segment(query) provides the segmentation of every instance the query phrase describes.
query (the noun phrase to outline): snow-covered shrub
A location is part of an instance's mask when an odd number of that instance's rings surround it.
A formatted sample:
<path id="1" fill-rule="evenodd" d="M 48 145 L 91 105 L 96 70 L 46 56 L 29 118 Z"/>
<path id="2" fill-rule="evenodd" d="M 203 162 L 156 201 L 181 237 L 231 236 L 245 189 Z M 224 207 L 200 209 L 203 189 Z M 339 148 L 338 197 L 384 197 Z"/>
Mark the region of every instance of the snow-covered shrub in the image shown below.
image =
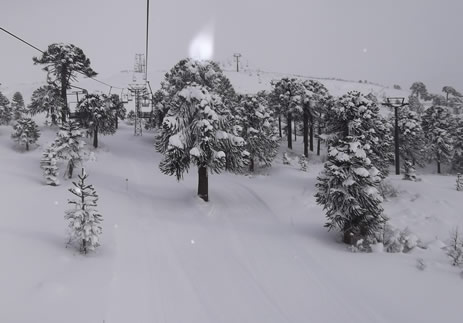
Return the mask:
<path id="1" fill-rule="evenodd" d="M 13 127 L 14 132 L 11 135 L 12 138 L 21 145 L 25 145 L 27 151 L 29 149 L 29 145 L 36 143 L 36 142 L 40 136 L 40 132 L 36 123 L 32 119 L 28 118 L 23 118 L 18 120 Z"/>
<path id="2" fill-rule="evenodd" d="M 135 121 L 135 112 L 132 110 L 130 110 L 127 115 L 126 119 L 126 123 L 129 125 L 134 125 Z"/>
<path id="3" fill-rule="evenodd" d="M 0 125 L 7 125 L 9 124 L 13 117 L 12 109 L 9 101 L 0 91 Z"/>
<path id="4" fill-rule="evenodd" d="M 299 161 L 300 169 L 305 172 L 309 171 L 308 170 L 308 163 L 309 163 L 307 158 L 303 155 L 302 155 L 300 156 L 299 157 Z"/>
<path id="5" fill-rule="evenodd" d="M 459 191 L 463 191 L 463 178 L 462 174 L 458 173 L 457 175 L 456 184 L 456 190 Z"/>
<path id="6" fill-rule="evenodd" d="M 285 165 L 289 165 L 291 164 L 290 159 L 287 153 L 285 151 L 283 154 L 283 164 Z"/>
<path id="7" fill-rule="evenodd" d="M 386 223 L 383 227 L 383 229 L 376 234 L 376 240 L 384 244 L 384 251 L 392 253 L 408 252 L 413 249 L 417 246 L 419 241 L 418 237 L 411 232 L 408 228 L 401 230 L 392 226 L 392 225 Z"/>
<path id="8" fill-rule="evenodd" d="M 455 229 L 451 234 L 450 242 L 448 246 L 446 247 L 447 251 L 447 255 L 449 256 L 452 261 L 452 265 L 455 266 L 459 266 L 463 264 L 463 240 L 459 232 L 459 228 L 455 228 Z"/>
<path id="9" fill-rule="evenodd" d="M 83 168 L 82 173 L 78 176 L 79 180 L 78 182 L 73 182 L 74 187 L 73 187 L 68 190 L 78 198 L 67 202 L 75 207 L 66 211 L 65 215 L 65 219 L 69 220 L 70 237 L 70 241 L 77 241 L 80 247 L 81 252 L 85 253 L 89 250 L 93 250 L 100 245 L 100 236 L 102 232 L 101 224 L 103 220 L 102 215 L 94 208 L 97 206 L 98 196 L 93 186 L 93 185 L 85 183 L 88 176 Z"/>
<path id="10" fill-rule="evenodd" d="M 418 258 L 417 261 L 416 265 L 419 270 L 424 271 L 427 267 L 427 265 L 423 258 Z"/>
<path id="11" fill-rule="evenodd" d="M 415 167 L 414 167 L 412 162 L 409 160 L 405 160 L 404 163 L 404 175 L 403 179 L 406 180 L 415 181 L 417 180 Z"/>
<path id="12" fill-rule="evenodd" d="M 397 197 L 399 194 L 399 190 L 388 181 L 386 180 L 384 180 L 379 184 L 378 188 L 379 192 L 381 195 L 383 199 L 387 200 Z"/>
<path id="13" fill-rule="evenodd" d="M 58 174 L 59 174 L 59 170 L 57 166 L 57 158 L 58 160 L 57 153 L 55 147 L 52 145 L 46 149 L 42 155 L 42 158 L 40 164 L 44 172 L 44 176 L 46 180 L 46 184 L 49 185 L 55 186 L 59 185 Z"/>

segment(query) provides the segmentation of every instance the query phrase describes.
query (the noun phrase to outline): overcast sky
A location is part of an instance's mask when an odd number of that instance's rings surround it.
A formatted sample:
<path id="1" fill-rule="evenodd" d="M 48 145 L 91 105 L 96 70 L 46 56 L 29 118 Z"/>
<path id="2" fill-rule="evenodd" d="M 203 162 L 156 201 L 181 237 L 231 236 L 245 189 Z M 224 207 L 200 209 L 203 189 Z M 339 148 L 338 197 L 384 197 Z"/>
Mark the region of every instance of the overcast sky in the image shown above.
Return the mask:
<path id="1" fill-rule="evenodd" d="M 440 91 L 443 85 L 451 85 L 463 92 L 463 42 L 460 35 L 463 30 L 463 0 L 458 0 L 214 0 L 150 0 L 150 52 L 148 64 L 150 70 L 168 69 L 180 59 L 187 56 L 190 42 L 204 27 L 212 25 L 214 30 L 214 60 L 226 60 L 239 51 L 250 66 L 268 71 L 289 72 L 312 76 L 333 77 L 356 80 L 362 79 L 389 85 L 397 83 L 407 88 L 416 80 L 423 81 L 433 91 Z M 135 53 L 144 53 L 145 35 L 146 0 L 0 0 L 0 26 L 13 32 L 40 48 L 46 49 L 47 45 L 56 42 L 72 43 L 82 48 L 92 62 L 93 68 L 104 78 L 125 69 L 132 69 Z M 44 80 L 45 76 L 38 66 L 33 66 L 31 57 L 40 54 L 0 31 L 0 83 L 8 84 Z"/>

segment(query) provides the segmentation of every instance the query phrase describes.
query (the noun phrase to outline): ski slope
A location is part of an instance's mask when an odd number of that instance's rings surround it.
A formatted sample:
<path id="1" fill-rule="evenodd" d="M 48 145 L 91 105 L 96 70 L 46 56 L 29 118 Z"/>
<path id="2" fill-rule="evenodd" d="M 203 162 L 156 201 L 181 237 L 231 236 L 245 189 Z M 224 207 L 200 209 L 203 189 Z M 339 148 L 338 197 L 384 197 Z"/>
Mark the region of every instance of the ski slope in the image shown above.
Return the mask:
<path id="1" fill-rule="evenodd" d="M 401 193 L 384 205 L 393 224 L 401 228 L 407 227 L 421 238 L 426 249 L 416 249 L 406 254 L 370 253 L 352 253 L 340 242 L 337 234 L 323 229 L 324 215 L 314 198 L 316 178 L 323 165 L 314 155 L 310 159 L 309 173 L 301 172 L 294 158 L 292 165 L 283 165 L 280 153 L 272 168 L 260 170 L 254 177 L 225 174 L 210 176 L 210 202 L 206 203 L 196 197 L 197 172 L 193 168 L 182 182 L 161 174 L 157 166 L 161 157 L 153 148 L 154 133 L 146 133 L 141 137 L 133 137 L 133 128 L 123 124 L 114 136 L 101 137 L 101 147 L 95 151 L 89 147 L 85 167 L 100 197 L 98 209 L 104 217 L 102 244 L 95 252 L 84 256 L 72 247 L 66 248 L 66 223 L 64 218 L 71 181 L 62 179 L 59 187 L 45 186 L 39 166 L 41 151 L 54 138 L 54 130 L 43 127 L 38 147 L 29 153 L 17 148 L 9 137 L 12 128 L 0 125 L 0 176 L 1 180 L 0 210 L 0 322 L 18 323 L 35 322 L 175 323 L 336 322 L 372 323 L 377 322 L 461 322 L 461 302 L 462 280 L 441 249 L 453 227 L 463 224 L 461 213 L 461 192 L 455 192 L 453 176 L 420 175 L 424 181 L 415 183 L 405 182 L 393 175 L 390 181 Z M 423 258 L 427 266 L 423 272 L 416 268 L 417 258 Z M 301 141 L 299 137 L 294 151 L 302 153 Z"/>

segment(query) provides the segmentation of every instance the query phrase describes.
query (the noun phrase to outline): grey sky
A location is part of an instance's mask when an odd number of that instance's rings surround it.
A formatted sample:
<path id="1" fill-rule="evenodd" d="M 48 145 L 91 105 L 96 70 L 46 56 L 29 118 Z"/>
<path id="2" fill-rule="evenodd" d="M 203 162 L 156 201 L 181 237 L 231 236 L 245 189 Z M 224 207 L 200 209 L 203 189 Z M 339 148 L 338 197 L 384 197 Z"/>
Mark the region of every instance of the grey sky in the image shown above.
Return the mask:
<path id="1" fill-rule="evenodd" d="M 151 0 L 149 69 L 167 69 L 187 55 L 190 41 L 206 25 L 213 22 L 215 38 L 214 47 L 214 59 L 225 60 L 235 52 L 241 52 L 250 66 L 268 71 L 289 72 L 315 76 L 368 80 L 390 85 L 396 83 L 408 88 L 414 80 L 424 81 L 432 91 L 438 92 L 445 85 L 452 85 L 463 92 L 463 65 L 459 62 L 463 56 L 463 44 L 460 39 L 463 25 L 463 0 L 287 0 L 283 1 L 261 0 Z M 94 69 L 104 77 L 132 67 L 135 53 L 144 51 L 146 0 L 0 0 L 0 25 L 43 49 L 52 42 L 69 42 L 81 47 L 91 60 Z M 0 31 L 0 83 L 6 84 L 44 80 L 45 76 L 39 67 L 32 65 L 31 57 L 39 54 Z"/>

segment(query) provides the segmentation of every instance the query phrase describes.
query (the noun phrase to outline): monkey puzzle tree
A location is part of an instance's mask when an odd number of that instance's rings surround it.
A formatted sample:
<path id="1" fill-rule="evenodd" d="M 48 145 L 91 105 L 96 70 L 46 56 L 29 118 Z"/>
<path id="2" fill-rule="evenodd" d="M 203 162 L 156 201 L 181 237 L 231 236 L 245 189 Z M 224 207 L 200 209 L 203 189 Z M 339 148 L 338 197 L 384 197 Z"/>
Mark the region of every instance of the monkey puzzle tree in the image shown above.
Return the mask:
<path id="1" fill-rule="evenodd" d="M 72 44 L 55 43 L 48 46 L 47 50 L 43 52 L 41 58 L 33 57 L 34 64 L 44 65 L 43 70 L 47 72 L 47 80 L 49 84 L 59 88 L 60 92 L 60 96 L 63 102 L 62 117 L 62 121 L 66 123 L 66 116 L 68 112 L 66 91 L 70 88 L 71 82 L 76 80 L 77 76 L 79 73 L 87 77 L 93 77 L 98 74 L 91 68 L 89 58 L 87 58 L 82 49 Z"/>
<path id="2" fill-rule="evenodd" d="M 32 95 L 31 102 L 28 107 L 29 112 L 32 116 L 41 113 L 46 113 L 46 118 L 51 117 L 51 121 L 53 125 L 57 125 L 60 118 L 61 111 L 64 105 L 63 101 L 59 93 L 59 89 L 50 85 L 45 85 L 35 90 Z"/>
<path id="3" fill-rule="evenodd" d="M 166 111 L 160 131 L 156 138 L 156 149 L 165 156 L 159 166 L 164 174 L 176 176 L 179 181 L 192 164 L 198 167 L 198 194 L 203 200 L 208 201 L 208 172 L 220 173 L 225 170 L 238 172 L 245 166 L 247 154 L 244 148 L 245 143 L 243 139 L 236 134 L 231 126 L 231 112 L 222 99 L 226 94 L 222 86 L 226 86 L 222 72 L 217 64 L 206 61 L 195 61 L 187 59 L 179 62 L 167 73 L 162 86 L 165 91 L 165 96 L 161 103 L 162 110 Z"/>

